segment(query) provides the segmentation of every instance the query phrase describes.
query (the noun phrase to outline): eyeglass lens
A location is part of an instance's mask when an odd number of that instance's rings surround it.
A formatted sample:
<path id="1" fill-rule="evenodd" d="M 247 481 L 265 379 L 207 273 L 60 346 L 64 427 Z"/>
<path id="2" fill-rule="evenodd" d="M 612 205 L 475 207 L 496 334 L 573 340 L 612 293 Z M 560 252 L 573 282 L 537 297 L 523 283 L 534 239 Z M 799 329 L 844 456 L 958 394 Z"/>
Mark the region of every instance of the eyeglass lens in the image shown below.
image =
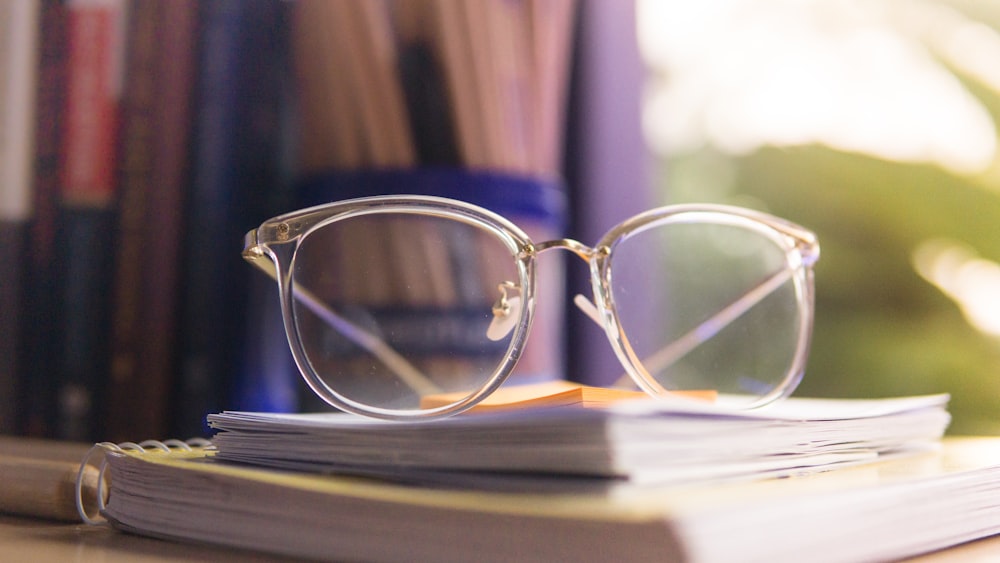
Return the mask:
<path id="1" fill-rule="evenodd" d="M 803 317 L 788 253 L 775 233 L 752 222 L 701 217 L 709 220 L 670 220 L 624 238 L 613 249 L 610 260 L 612 297 L 626 346 L 657 385 L 668 391 L 704 392 L 706 397 L 735 406 L 749 406 L 783 386 L 795 359 Z"/>
<path id="2" fill-rule="evenodd" d="M 322 225 L 303 238 L 296 252 L 292 274 L 292 303 L 296 328 L 304 356 L 316 375 L 339 396 L 366 406 L 406 411 L 420 409 L 429 397 L 445 394 L 456 403 L 483 388 L 506 357 L 520 317 L 521 282 L 511 250 L 494 234 L 481 227 L 441 217 L 412 214 L 370 214 Z"/>

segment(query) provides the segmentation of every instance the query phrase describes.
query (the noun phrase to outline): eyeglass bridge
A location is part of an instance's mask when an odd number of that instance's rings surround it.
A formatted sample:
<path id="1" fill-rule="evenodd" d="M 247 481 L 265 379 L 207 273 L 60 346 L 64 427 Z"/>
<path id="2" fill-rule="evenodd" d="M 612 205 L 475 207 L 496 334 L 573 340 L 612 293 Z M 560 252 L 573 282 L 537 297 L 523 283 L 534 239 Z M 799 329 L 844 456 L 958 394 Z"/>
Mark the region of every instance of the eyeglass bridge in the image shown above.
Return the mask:
<path id="1" fill-rule="evenodd" d="M 520 255 L 525 256 L 536 256 L 548 250 L 557 249 L 566 250 L 576 255 L 587 262 L 596 255 L 602 255 L 606 256 L 610 253 L 610 249 L 605 246 L 593 248 L 573 239 L 564 238 L 541 242 L 536 244 L 527 244 Z"/>

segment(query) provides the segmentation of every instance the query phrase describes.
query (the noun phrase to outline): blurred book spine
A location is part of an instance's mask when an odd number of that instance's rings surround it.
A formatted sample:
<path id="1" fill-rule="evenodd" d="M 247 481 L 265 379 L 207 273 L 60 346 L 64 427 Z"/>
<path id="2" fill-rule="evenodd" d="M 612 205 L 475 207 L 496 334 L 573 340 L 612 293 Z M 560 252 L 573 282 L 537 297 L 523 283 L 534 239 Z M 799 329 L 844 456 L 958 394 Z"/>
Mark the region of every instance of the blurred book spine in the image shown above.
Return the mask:
<path id="1" fill-rule="evenodd" d="M 179 349 L 179 379 L 175 394 L 173 435 L 200 435 L 206 433 L 205 414 L 226 405 L 236 391 L 246 335 L 248 291 L 245 267 L 238 250 L 244 232 L 266 218 L 266 206 L 278 184 L 280 80 L 275 80 L 274 68 L 281 68 L 283 3 L 275 1 L 212 0 L 200 4 L 202 30 L 194 122 L 192 174 L 185 220 L 181 289 Z"/>
<path id="2" fill-rule="evenodd" d="M 111 326 L 110 384 L 107 393 L 105 439 L 125 440 L 127 435 L 166 435 L 170 416 L 168 400 L 174 382 L 178 265 L 188 164 L 188 145 L 192 105 L 198 4 L 192 0 L 134 0 L 130 9 L 129 46 L 123 122 L 123 139 L 120 176 L 115 274 Z M 154 401 L 135 401 L 135 397 L 159 397 Z"/>
<path id="3" fill-rule="evenodd" d="M 102 433 L 97 418 L 99 397 L 106 381 L 110 303 L 108 288 L 112 281 L 118 138 L 123 73 L 122 66 L 125 26 L 125 4 L 123 0 L 79 1 L 67 2 L 67 78 L 58 204 L 54 282 L 58 320 L 54 391 L 55 395 L 55 436 L 62 439 L 91 440 Z"/>
<path id="4" fill-rule="evenodd" d="M 257 93 L 246 109 L 249 129 L 242 133 L 242 173 L 245 177 L 241 184 L 251 193 L 242 195 L 247 205 L 236 227 L 241 236 L 247 228 L 275 215 L 295 208 L 291 177 L 293 173 L 294 97 L 293 81 L 290 73 L 289 32 L 290 3 L 280 2 L 259 9 L 250 27 L 251 56 L 256 63 L 248 71 L 244 85 Z M 300 408 L 299 396 L 303 384 L 290 352 L 285 334 L 279 297 L 273 281 L 266 276 L 249 275 L 246 283 L 247 299 L 242 325 L 241 353 L 226 400 L 227 405 L 267 412 L 293 412 Z"/>
<path id="5" fill-rule="evenodd" d="M 20 433 L 41 438 L 51 434 L 54 403 L 51 387 L 55 362 L 56 316 L 54 266 L 57 199 L 59 190 L 61 142 L 64 123 L 66 72 L 66 28 L 67 12 L 63 2 L 46 0 L 42 4 L 38 33 L 44 40 L 39 43 L 33 166 L 34 175 L 31 194 L 32 208 L 27 237 L 24 260 L 26 275 L 24 302 L 30 313 L 22 316 L 21 328 L 22 348 L 17 400 L 21 406 L 18 427 Z"/>
<path id="6" fill-rule="evenodd" d="M 0 434 L 16 431 L 18 358 L 21 348 L 21 318 L 26 312 L 22 307 L 22 294 L 26 272 L 22 254 L 31 205 L 32 162 L 34 157 L 33 126 L 39 8 L 38 0 L 13 0 L 0 4 L 0 312 Z"/>

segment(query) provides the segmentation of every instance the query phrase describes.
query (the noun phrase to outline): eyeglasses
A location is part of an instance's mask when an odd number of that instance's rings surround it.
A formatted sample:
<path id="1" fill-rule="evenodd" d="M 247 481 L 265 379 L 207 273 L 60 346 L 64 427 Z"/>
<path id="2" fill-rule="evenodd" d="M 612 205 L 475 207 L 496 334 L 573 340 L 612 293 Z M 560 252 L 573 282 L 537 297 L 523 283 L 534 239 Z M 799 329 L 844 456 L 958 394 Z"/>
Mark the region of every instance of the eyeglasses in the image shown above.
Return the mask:
<path id="1" fill-rule="evenodd" d="M 758 407 L 790 394 L 802 379 L 813 323 L 813 266 L 820 254 L 815 235 L 804 228 L 760 212 L 720 205 L 676 205 L 650 210 L 613 227 L 593 248 L 567 238 L 535 243 L 519 227 L 495 213 L 461 201 L 428 196 L 379 196 L 341 201 L 285 214 L 267 221 L 246 235 L 243 256 L 278 282 L 284 326 L 294 360 L 310 388 L 327 403 L 344 411 L 385 419 L 437 418 L 467 410 L 497 389 L 510 376 L 525 346 L 536 300 L 536 257 L 553 249 L 567 250 L 590 264 L 593 300 L 577 295 L 574 302 L 605 331 L 627 377 L 647 394 L 660 397 L 706 390 L 721 404 L 742 408 Z M 453 397 L 444 407 L 428 398 Z"/>

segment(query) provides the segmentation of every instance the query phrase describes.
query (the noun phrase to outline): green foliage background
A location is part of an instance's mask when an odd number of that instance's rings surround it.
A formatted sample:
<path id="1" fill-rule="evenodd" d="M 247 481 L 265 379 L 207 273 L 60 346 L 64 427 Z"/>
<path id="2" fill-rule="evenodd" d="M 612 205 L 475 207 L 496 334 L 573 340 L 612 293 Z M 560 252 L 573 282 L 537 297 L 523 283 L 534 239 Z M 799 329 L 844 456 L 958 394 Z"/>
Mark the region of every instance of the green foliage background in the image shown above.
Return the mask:
<path id="1" fill-rule="evenodd" d="M 983 189 L 982 180 L 958 177 L 936 167 L 893 163 L 813 145 L 789 149 L 765 148 L 744 157 L 724 156 L 707 149 L 668 161 L 662 177 L 672 202 L 713 200 L 763 209 L 814 229 L 820 239 L 822 256 L 817 266 L 817 315 L 812 352 L 806 375 L 797 396 L 874 397 L 945 392 L 951 393 L 952 434 L 1000 434 L 1000 341 L 973 328 L 951 300 L 918 275 L 911 262 L 912 251 L 926 239 L 944 237 L 967 243 L 983 257 L 1000 262 L 1000 190 Z"/>
<path id="2" fill-rule="evenodd" d="M 816 145 L 790 147 L 765 147 L 745 155 L 725 154 L 711 147 L 661 158 L 658 191 L 666 202 L 712 201 L 761 209 L 804 225 L 817 233 L 822 251 L 816 270 L 817 312 L 812 352 L 805 377 L 797 396 L 876 397 L 946 392 L 951 394 L 952 434 L 1000 434 L 1000 339 L 973 328 L 954 301 L 919 275 L 912 262 L 914 250 L 927 240 L 945 238 L 966 245 L 987 261 L 1000 262 L 1000 157 L 996 157 L 990 169 L 967 177 L 936 166 L 893 162 Z M 880 0 L 865 7 L 901 14 L 911 7 L 939 7 L 956 10 L 971 20 L 1000 30 L 1000 3 L 977 0 Z M 937 58 L 988 111 L 996 127 L 1000 131 L 1000 89 L 988 85 Z M 782 8 L 780 3 L 763 3 L 762 9 Z"/>

